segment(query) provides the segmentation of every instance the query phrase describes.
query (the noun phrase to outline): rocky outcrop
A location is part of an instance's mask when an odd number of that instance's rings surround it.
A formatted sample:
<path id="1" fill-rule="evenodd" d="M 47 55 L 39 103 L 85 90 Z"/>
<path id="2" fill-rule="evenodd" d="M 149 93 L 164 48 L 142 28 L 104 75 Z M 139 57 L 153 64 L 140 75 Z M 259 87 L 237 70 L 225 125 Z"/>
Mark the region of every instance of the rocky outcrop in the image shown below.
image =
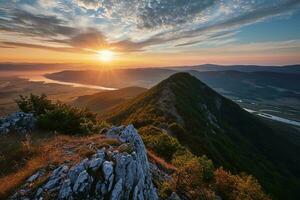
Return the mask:
<path id="1" fill-rule="evenodd" d="M 107 137 L 117 138 L 124 144 L 128 145 L 128 151 L 119 152 L 116 148 L 104 148 L 100 149 L 93 155 L 72 166 L 62 165 L 53 170 L 46 182 L 41 187 L 30 190 L 24 187 L 14 195 L 11 199 L 58 199 L 62 200 L 89 199 L 105 199 L 118 200 L 123 199 L 144 200 L 154 200 L 159 199 L 153 184 L 145 147 L 141 138 L 133 126 L 130 125 L 126 127 L 115 127 L 109 130 Z M 41 172 L 37 172 L 28 179 L 27 182 L 32 182 L 40 176 Z"/>
<path id="2" fill-rule="evenodd" d="M 35 126 L 36 122 L 36 119 L 32 113 L 17 112 L 15 113 L 14 113 L 5 118 L 1 118 L 0 121 L 0 134 L 6 134 L 12 131 L 19 133 L 25 133 L 32 130 Z"/>

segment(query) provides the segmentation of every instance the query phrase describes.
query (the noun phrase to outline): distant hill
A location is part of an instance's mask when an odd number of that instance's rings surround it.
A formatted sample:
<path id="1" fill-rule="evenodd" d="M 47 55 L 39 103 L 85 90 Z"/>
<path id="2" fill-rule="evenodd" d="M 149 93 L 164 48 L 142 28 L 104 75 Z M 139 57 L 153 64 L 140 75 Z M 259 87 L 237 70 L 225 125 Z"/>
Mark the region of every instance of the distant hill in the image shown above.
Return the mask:
<path id="1" fill-rule="evenodd" d="M 226 65 L 206 64 L 201 65 L 187 66 L 169 67 L 149 68 L 144 68 L 139 72 L 142 72 L 146 69 L 147 72 L 151 71 L 164 70 L 184 71 L 188 70 L 207 71 L 217 71 L 232 70 L 244 72 L 250 72 L 263 71 L 283 73 L 296 73 L 300 74 L 300 64 L 281 66 L 270 66 L 248 65 Z M 78 70 L 90 69 L 93 70 L 98 71 L 99 67 L 98 65 L 89 64 L 88 66 L 85 64 L 67 64 L 55 63 L 51 64 L 43 63 L 0 63 L 0 71 L 26 71 L 57 70 L 71 70 L 75 68 Z M 125 69 L 117 69 L 121 71 Z M 134 72 L 137 69 L 133 69 Z M 103 71 L 109 71 L 108 69 Z"/>
<path id="2" fill-rule="evenodd" d="M 204 69 L 212 69 L 216 68 L 218 70 L 189 70 L 189 67 L 185 67 L 173 69 L 159 68 L 130 69 L 102 70 L 92 71 L 94 70 L 74 71 L 63 71 L 46 75 L 47 78 L 61 81 L 79 83 L 84 84 L 95 85 L 112 88 L 120 88 L 136 86 L 149 88 L 171 75 L 176 73 L 181 70 L 189 72 L 209 86 L 218 92 L 232 99 L 242 99 L 273 107 L 280 107 L 280 109 L 288 108 L 293 110 L 296 109 L 300 111 L 300 73 L 290 73 L 292 69 L 296 72 L 298 68 L 297 66 L 275 67 L 241 66 L 237 67 L 204 65 Z M 256 72 L 246 72 L 238 71 L 239 68 L 248 71 L 254 70 Z M 273 71 L 279 69 L 283 72 L 271 72 Z M 263 69 L 271 71 L 258 71 Z M 289 115 L 294 115 L 293 113 L 289 113 Z M 235 70 L 228 70 L 230 69 L 237 69 Z"/>
<path id="3" fill-rule="evenodd" d="M 147 89 L 139 87 L 129 87 L 127 88 L 123 88 L 118 90 L 101 92 L 95 94 L 83 96 L 78 97 L 75 101 L 72 102 L 72 104 L 78 107 L 84 108 L 88 108 L 94 112 L 101 113 L 117 105 L 137 96 L 138 95 L 146 91 Z"/>
<path id="4" fill-rule="evenodd" d="M 278 104 L 294 107 L 300 109 L 300 74 L 294 74 L 271 72 L 250 72 L 228 71 L 209 71 L 205 72 L 191 71 L 192 74 L 199 79 L 222 94 L 241 98 L 245 98 L 253 100 L 268 100 Z"/>
<path id="5" fill-rule="evenodd" d="M 52 79 L 61 81 L 79 83 L 86 84 L 99 85 L 105 87 L 121 88 L 128 87 L 136 86 L 145 87 L 150 87 L 174 73 L 177 72 L 169 69 L 157 68 L 142 68 L 140 69 L 125 69 L 103 70 L 95 70 L 73 71 L 63 71 L 46 75 L 46 77 Z"/>
<path id="6" fill-rule="evenodd" d="M 180 142 L 191 150 L 195 155 L 201 155 L 205 154 L 214 161 L 217 165 L 221 165 L 233 171 L 245 171 L 256 176 L 268 192 L 280 199 L 299 198 L 299 192 L 300 160 L 299 155 L 300 151 L 299 144 L 296 144 L 288 139 L 289 135 L 283 132 L 277 131 L 253 115 L 245 111 L 232 101 L 220 95 L 196 78 L 187 73 L 177 73 L 135 98 L 121 104 L 101 116 L 115 124 L 127 124 L 132 123 L 137 127 L 144 127 L 150 124 L 165 130 L 171 135 L 177 138 Z"/>
<path id="7" fill-rule="evenodd" d="M 231 70 L 243 72 L 258 72 L 263 71 L 272 72 L 285 73 L 289 73 L 300 74 L 300 64 L 296 65 L 276 66 L 268 66 L 248 65 L 219 65 L 209 64 L 206 64 L 202 65 L 191 66 L 177 67 L 173 67 L 172 69 L 176 70 L 180 70 L 184 71 L 188 70 L 207 71 L 224 71 Z"/>

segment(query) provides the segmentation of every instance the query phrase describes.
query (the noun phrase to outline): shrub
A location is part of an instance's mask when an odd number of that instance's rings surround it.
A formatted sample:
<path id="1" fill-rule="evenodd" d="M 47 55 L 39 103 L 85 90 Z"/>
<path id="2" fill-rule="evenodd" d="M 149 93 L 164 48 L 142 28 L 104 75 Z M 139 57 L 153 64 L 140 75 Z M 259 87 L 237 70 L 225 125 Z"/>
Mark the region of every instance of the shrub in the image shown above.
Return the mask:
<path id="1" fill-rule="evenodd" d="M 42 129 L 53 131 L 57 131 L 62 133 L 71 134 L 88 134 L 96 132 L 100 132 L 100 130 L 108 124 L 101 122 L 96 121 L 96 114 L 91 112 L 64 104 L 59 102 L 53 103 L 49 100 L 48 100 L 46 95 L 39 96 L 31 94 L 29 97 L 20 96 L 20 99 L 16 100 L 19 107 L 23 112 L 29 112 L 33 113 L 37 118 L 37 125 Z"/>
<path id="2" fill-rule="evenodd" d="M 215 171 L 214 176 L 215 174 L 215 179 L 216 191 L 220 194 L 223 199 L 228 200 L 242 200 L 240 199 L 247 200 L 269 200 L 270 198 L 263 192 L 262 188 L 258 182 L 253 176 L 249 175 L 233 175 L 229 172 L 228 172 L 222 169 L 224 168 L 220 168 Z"/>
<path id="3" fill-rule="evenodd" d="M 215 199 L 214 193 L 209 186 L 209 185 L 205 177 L 208 174 L 213 173 L 213 167 L 211 166 L 211 162 L 208 161 L 202 162 L 203 158 L 194 157 L 180 166 L 174 174 L 173 176 L 174 186 L 175 191 L 186 194 L 190 199 Z M 209 162 L 208 166 L 205 165 Z"/>
<path id="4" fill-rule="evenodd" d="M 164 182 L 163 182 L 158 194 L 160 195 L 158 196 L 162 199 L 168 199 L 172 193 L 173 192 L 172 183 L 170 181 L 166 181 Z"/>
<path id="5" fill-rule="evenodd" d="M 86 110 L 83 110 L 78 108 L 72 107 L 68 105 L 60 103 L 56 103 L 54 108 L 53 110 L 49 110 L 44 114 L 40 115 L 38 118 L 38 126 L 44 129 L 50 130 L 53 131 L 57 131 L 68 134 L 88 134 L 92 132 L 96 129 L 94 126 L 95 121 L 96 123 L 96 115 Z"/>
<path id="6" fill-rule="evenodd" d="M 170 136 L 168 134 L 153 126 L 149 126 L 139 129 L 139 132 L 141 135 L 145 144 L 149 148 L 153 151 L 159 156 L 163 158 L 167 161 L 171 161 L 173 156 L 178 150 L 183 149 L 183 148 L 180 144 L 177 139 Z"/>
<path id="7" fill-rule="evenodd" d="M 172 164 L 177 167 L 176 171 L 173 175 L 173 189 L 178 193 L 183 193 L 187 195 L 191 199 L 215 199 L 214 193 L 210 185 L 213 181 L 214 171 L 214 167 L 212 161 L 205 156 L 199 157 L 194 156 L 192 153 L 187 150 L 176 153 L 172 160 Z"/>
<path id="8" fill-rule="evenodd" d="M 49 100 L 48 100 L 46 95 L 44 94 L 40 95 L 40 96 L 32 94 L 31 93 L 29 97 L 20 95 L 20 98 L 16 100 L 16 102 L 21 111 L 25 112 L 26 113 L 32 113 L 36 116 L 38 116 L 42 114 L 45 114 L 47 110 L 53 110 L 54 108 L 54 104 Z"/>

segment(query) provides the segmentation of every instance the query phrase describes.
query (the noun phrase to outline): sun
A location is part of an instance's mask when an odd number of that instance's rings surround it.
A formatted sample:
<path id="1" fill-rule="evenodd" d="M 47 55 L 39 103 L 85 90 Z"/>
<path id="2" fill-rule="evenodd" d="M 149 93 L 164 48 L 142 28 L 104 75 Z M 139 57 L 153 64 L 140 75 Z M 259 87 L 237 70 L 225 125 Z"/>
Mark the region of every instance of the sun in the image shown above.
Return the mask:
<path id="1" fill-rule="evenodd" d="M 102 50 L 98 52 L 98 56 L 101 61 L 104 62 L 110 62 L 112 61 L 114 56 L 114 52 L 110 50 Z"/>

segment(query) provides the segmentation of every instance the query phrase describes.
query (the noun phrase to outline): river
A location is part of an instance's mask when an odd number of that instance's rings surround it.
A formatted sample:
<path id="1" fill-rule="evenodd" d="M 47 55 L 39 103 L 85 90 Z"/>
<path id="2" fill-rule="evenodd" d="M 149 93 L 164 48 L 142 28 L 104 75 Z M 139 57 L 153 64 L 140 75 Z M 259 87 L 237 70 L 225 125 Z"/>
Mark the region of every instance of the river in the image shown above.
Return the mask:
<path id="1" fill-rule="evenodd" d="M 300 128 L 300 122 L 297 121 L 284 118 L 269 114 L 262 112 L 261 112 L 262 110 L 257 111 L 249 109 L 244 108 L 244 110 L 245 110 L 250 113 L 258 115 L 258 116 L 273 120 L 288 124 L 296 126 L 299 126 Z"/>
<path id="2" fill-rule="evenodd" d="M 18 77 L 23 78 L 30 80 L 28 81 L 36 82 L 51 83 L 65 85 L 76 87 L 80 87 L 87 88 L 102 90 L 107 90 L 111 91 L 113 90 L 117 90 L 117 88 L 113 88 L 100 86 L 95 85 L 83 84 L 78 83 L 66 82 L 49 79 L 44 76 L 44 74 L 30 74 L 26 75 L 22 75 Z M 273 120 L 288 124 L 300 127 L 300 122 L 297 121 L 284 118 L 269 114 L 262 112 L 264 110 L 257 111 L 249 109 L 244 108 L 247 112 L 258 115 L 258 116 Z"/>
<path id="3" fill-rule="evenodd" d="M 46 78 L 45 76 L 40 74 L 38 74 L 34 75 L 19 76 L 20 78 L 24 78 L 30 80 L 28 81 L 36 82 L 51 83 L 65 85 L 76 87 L 81 87 L 93 89 L 104 90 L 117 90 L 117 88 L 113 88 L 100 86 L 87 84 L 74 83 L 70 82 L 66 82 L 54 80 Z"/>

